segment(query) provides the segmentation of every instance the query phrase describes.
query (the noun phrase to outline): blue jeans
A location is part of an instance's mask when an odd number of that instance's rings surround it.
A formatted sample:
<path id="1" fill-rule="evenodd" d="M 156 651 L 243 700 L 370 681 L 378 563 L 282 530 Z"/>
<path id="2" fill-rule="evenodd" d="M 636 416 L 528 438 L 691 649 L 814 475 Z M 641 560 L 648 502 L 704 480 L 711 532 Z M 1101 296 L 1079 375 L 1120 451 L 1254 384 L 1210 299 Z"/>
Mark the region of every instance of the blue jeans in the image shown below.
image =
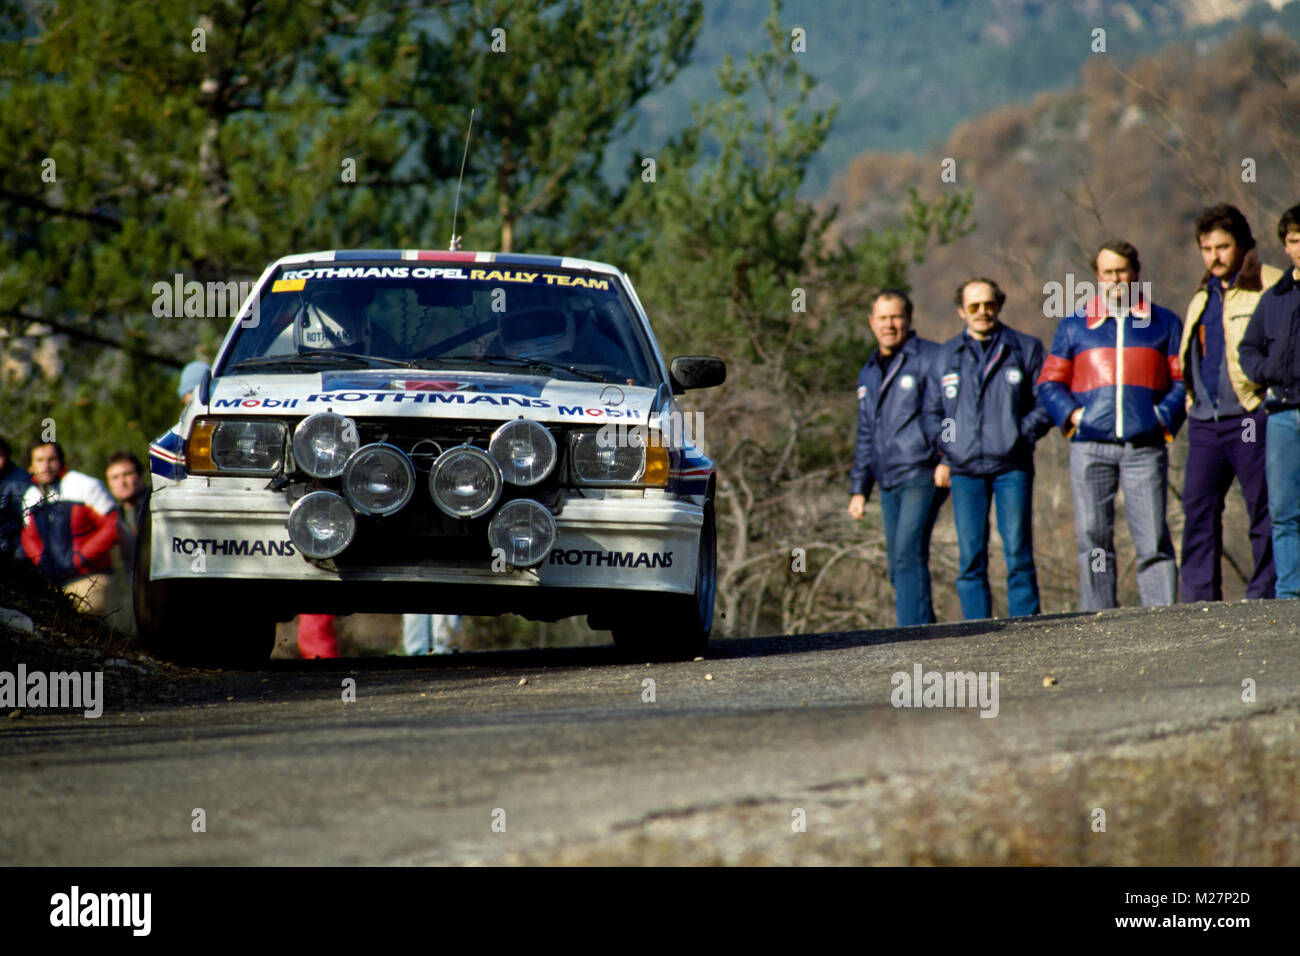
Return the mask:
<path id="1" fill-rule="evenodd" d="M 958 535 L 960 572 L 956 584 L 964 618 L 968 620 L 992 617 L 992 600 L 988 576 L 989 518 L 990 508 L 996 501 L 998 529 L 1003 541 L 1007 573 L 1008 614 L 1012 617 L 1035 615 L 1041 610 L 1032 543 L 1032 496 L 1033 474 L 1026 470 L 1011 470 L 995 476 L 971 476 L 952 474 L 951 479 L 954 517 Z"/>
<path id="2" fill-rule="evenodd" d="M 1266 464 L 1269 510 L 1272 523 L 1272 539 L 1277 578 L 1275 594 L 1278 599 L 1300 597 L 1300 410 L 1292 409 L 1268 414 Z"/>
<path id="3" fill-rule="evenodd" d="M 453 638 L 461 629 L 461 617 L 457 615 L 449 615 L 411 614 L 402 614 L 404 652 L 408 655 L 445 654 L 453 652 Z"/>
<path id="4" fill-rule="evenodd" d="M 899 627 L 935 622 L 931 593 L 931 579 L 928 565 L 931 534 L 940 508 L 947 495 L 947 490 L 935 487 L 931 474 L 903 482 L 891 489 L 881 489 L 881 504 L 891 582 L 895 592 L 896 622 Z"/>

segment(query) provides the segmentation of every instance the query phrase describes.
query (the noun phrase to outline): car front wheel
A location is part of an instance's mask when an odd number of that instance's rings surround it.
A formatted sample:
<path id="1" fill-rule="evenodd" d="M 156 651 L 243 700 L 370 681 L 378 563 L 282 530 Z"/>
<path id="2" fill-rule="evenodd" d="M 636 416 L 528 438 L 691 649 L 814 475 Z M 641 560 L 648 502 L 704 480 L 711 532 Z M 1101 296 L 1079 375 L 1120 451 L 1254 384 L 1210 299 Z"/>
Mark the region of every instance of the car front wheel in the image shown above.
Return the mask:
<path id="1" fill-rule="evenodd" d="M 640 661 L 659 660 L 689 660 L 703 653 L 708 643 L 712 627 L 716 594 L 717 565 L 716 560 L 716 527 L 713 504 L 710 499 L 705 505 L 699 540 L 696 578 L 694 593 L 690 595 L 671 595 L 661 598 L 626 623 L 613 628 L 615 644 L 626 657 Z"/>
<path id="2" fill-rule="evenodd" d="M 228 582 L 209 582 L 189 580 L 150 580 L 152 538 L 151 519 L 147 502 L 141 512 L 133 573 L 133 599 L 139 636 L 143 647 L 156 657 L 176 663 L 207 667 L 257 667 L 268 659 L 275 643 L 275 621 L 269 617 L 256 615 L 256 610 L 241 607 Z M 241 609 L 241 618 L 235 622 L 223 617 L 234 609 Z"/>

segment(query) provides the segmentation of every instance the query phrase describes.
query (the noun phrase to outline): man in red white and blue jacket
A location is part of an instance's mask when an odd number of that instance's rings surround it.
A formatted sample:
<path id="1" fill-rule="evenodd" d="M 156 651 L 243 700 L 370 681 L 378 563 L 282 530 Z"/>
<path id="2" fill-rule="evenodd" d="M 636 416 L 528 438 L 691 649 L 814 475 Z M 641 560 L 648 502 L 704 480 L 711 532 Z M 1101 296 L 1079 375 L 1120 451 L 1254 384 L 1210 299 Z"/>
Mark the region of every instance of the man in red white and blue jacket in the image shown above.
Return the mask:
<path id="1" fill-rule="evenodd" d="M 1143 605 L 1169 605 L 1177 599 L 1177 565 L 1166 517 L 1168 446 L 1187 416 L 1179 352 L 1182 324 L 1175 313 L 1151 302 L 1147 284 L 1139 284 L 1140 264 L 1137 250 L 1128 242 L 1113 239 L 1102 246 L 1093 261 L 1099 292 L 1084 308 L 1060 321 L 1039 379 L 1041 401 L 1071 443 L 1070 468 L 1080 575 L 1081 608 L 1087 611 L 1117 606 L 1114 543 L 1114 501 L 1117 489 L 1123 487 L 1128 520 L 1138 557 L 1138 591 Z"/>
<path id="2" fill-rule="evenodd" d="M 57 443 L 49 442 L 34 446 L 28 456 L 32 482 L 24 497 L 24 524 L 21 541 L 26 555 L 52 582 L 61 585 L 83 612 L 100 615 L 108 611 L 108 574 L 112 566 L 112 554 L 117 541 L 116 506 L 114 499 L 100 482 L 88 475 L 67 469 L 61 447 Z"/>

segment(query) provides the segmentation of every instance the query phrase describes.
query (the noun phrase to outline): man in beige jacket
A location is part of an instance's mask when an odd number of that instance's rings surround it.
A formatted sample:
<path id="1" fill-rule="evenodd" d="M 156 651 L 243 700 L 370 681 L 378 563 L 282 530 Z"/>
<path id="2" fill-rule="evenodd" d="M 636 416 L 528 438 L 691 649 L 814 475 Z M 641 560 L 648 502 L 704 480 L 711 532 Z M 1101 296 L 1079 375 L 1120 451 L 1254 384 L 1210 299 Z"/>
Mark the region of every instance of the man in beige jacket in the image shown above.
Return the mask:
<path id="1" fill-rule="evenodd" d="M 1260 263 L 1249 224 L 1238 208 L 1223 203 L 1204 210 L 1196 222 L 1196 238 L 1206 270 L 1187 310 L 1179 353 L 1187 396 L 1189 448 L 1182 501 L 1185 518 L 1181 560 L 1181 601 L 1188 602 L 1222 600 L 1222 517 L 1226 496 L 1235 476 L 1240 484 L 1249 516 L 1254 567 L 1245 594 L 1250 598 L 1273 598 L 1276 577 L 1272 550 L 1266 479 L 1266 419 L 1262 401 L 1265 387 L 1248 379 L 1240 366 L 1237 349 L 1261 294 L 1282 276 L 1279 269 Z"/>

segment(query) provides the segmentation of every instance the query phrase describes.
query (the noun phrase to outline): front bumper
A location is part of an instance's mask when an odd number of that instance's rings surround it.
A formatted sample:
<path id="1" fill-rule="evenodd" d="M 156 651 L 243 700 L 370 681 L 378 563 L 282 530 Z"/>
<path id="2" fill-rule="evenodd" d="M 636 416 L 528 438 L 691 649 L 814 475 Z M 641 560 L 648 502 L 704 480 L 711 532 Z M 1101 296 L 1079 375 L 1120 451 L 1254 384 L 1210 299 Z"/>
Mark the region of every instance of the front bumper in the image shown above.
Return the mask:
<path id="1" fill-rule="evenodd" d="M 491 562 L 428 559 L 333 569 L 317 565 L 296 552 L 285 528 L 290 506 L 283 494 L 247 487 L 221 487 L 219 483 L 192 478 L 155 492 L 150 501 L 152 536 L 150 579 L 156 580 L 287 582 L 372 585 L 384 582 L 433 585 L 480 586 L 509 595 L 509 589 L 586 589 L 693 594 L 703 511 L 699 505 L 666 497 L 567 498 L 557 518 L 558 544 L 537 569 L 493 568 Z M 516 608 L 498 605 L 497 611 L 510 612 Z"/>

